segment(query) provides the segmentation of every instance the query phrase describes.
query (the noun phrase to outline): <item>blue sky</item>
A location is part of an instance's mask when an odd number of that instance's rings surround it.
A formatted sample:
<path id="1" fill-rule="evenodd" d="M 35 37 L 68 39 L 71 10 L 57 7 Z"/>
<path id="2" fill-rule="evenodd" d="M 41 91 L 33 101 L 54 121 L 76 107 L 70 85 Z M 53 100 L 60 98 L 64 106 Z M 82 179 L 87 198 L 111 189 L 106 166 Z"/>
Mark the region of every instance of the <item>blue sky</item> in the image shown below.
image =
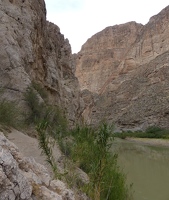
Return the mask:
<path id="1" fill-rule="evenodd" d="M 60 27 L 61 33 L 63 33 L 66 39 L 67 37 L 72 47 L 72 52 L 76 53 L 80 51 L 81 47 L 87 40 L 89 38 L 96 33 L 102 30 L 108 26 L 113 26 L 113 25 L 125 23 L 131 21 L 135 21 L 139 23 L 146 24 L 151 16 L 155 15 L 158 13 L 169 4 L 169 0 L 154 0 L 156 1 L 148 0 L 142 0 L 138 1 L 134 0 L 114 0 L 116 1 L 110 0 L 45 0 L 47 11 L 47 19 L 52 22 L 56 24 Z"/>

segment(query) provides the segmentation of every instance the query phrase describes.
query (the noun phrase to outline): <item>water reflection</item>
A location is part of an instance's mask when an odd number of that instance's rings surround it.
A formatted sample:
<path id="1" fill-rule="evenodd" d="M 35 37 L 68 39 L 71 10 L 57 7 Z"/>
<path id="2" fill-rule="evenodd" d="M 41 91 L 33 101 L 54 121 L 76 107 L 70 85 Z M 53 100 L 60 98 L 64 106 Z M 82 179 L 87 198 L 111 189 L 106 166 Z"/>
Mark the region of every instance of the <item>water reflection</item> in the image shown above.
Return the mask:
<path id="1" fill-rule="evenodd" d="M 169 200 L 169 148 L 163 147 L 158 147 L 138 144 L 131 142 L 123 140 L 117 139 L 114 143 L 112 151 L 117 152 L 119 156 L 119 164 L 127 175 L 127 179 L 128 183 L 133 183 L 134 196 L 134 200 Z"/>

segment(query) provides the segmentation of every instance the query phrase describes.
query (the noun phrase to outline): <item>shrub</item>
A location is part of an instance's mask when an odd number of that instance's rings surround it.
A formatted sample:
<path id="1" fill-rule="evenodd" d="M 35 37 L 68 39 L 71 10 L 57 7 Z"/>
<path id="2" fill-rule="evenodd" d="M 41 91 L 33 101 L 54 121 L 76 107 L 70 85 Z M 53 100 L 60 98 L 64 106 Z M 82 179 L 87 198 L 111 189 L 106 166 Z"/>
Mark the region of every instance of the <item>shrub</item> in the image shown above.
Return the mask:
<path id="1" fill-rule="evenodd" d="M 38 93 L 44 101 L 48 101 L 48 95 L 44 88 L 38 83 L 34 82 L 32 82 L 32 88 L 34 88 Z"/>
<path id="2" fill-rule="evenodd" d="M 129 188 L 126 184 L 126 177 L 120 169 L 117 164 L 117 155 L 115 154 L 113 155 L 110 149 L 112 145 L 111 141 L 113 138 L 112 131 L 112 127 L 107 125 L 108 124 L 104 123 L 97 129 L 86 126 L 78 126 L 74 129 L 67 133 L 67 140 L 64 135 L 58 138 L 62 147 L 62 151 L 64 152 L 68 150 L 69 159 L 72 159 L 76 165 L 82 169 L 88 174 L 89 178 L 89 183 L 83 184 L 80 183 L 78 177 L 73 177 L 66 173 L 66 179 L 69 183 L 71 179 L 71 185 L 75 185 L 88 194 L 88 196 L 95 200 L 130 200 L 133 198 L 130 194 Z M 55 165 L 51 148 L 52 147 L 50 141 L 52 141 L 47 138 L 52 135 L 48 132 L 52 130 L 47 128 L 47 124 L 49 124 L 45 122 L 39 126 L 37 130 L 39 134 L 39 141 L 40 147 L 47 157 L 47 161 L 51 166 L 55 174 L 56 172 L 56 165 Z M 73 172 L 70 173 L 74 174 Z"/>
<path id="3" fill-rule="evenodd" d="M 51 139 L 49 135 L 47 134 L 46 133 L 48 125 L 48 123 L 47 122 L 43 122 L 41 123 L 37 126 L 38 138 L 39 143 L 39 147 L 42 151 L 42 153 L 45 157 L 46 155 L 46 161 L 51 167 L 54 173 L 54 177 L 57 178 L 58 178 L 58 174 L 57 165 L 53 155 L 53 149 L 52 151 L 54 144 L 55 141 Z"/>
<path id="4" fill-rule="evenodd" d="M 120 169 L 117 164 L 117 154 L 113 155 L 110 150 L 111 146 L 111 141 L 113 138 L 112 130 L 112 126 L 108 126 L 106 123 L 102 123 L 98 129 L 96 129 L 86 126 L 78 126 L 69 133 L 74 139 L 71 145 L 69 154 L 72 159 L 77 165 L 79 167 L 83 170 L 88 174 L 90 179 L 90 183 L 85 186 L 85 191 L 92 199 L 97 200 L 103 200 L 107 199 L 119 200 L 132 199 L 129 194 L 129 190 L 126 184 L 126 178 Z"/>
<path id="5" fill-rule="evenodd" d="M 41 114 L 43 105 L 39 102 L 39 99 L 36 92 L 35 91 L 32 87 L 28 87 L 27 92 L 26 90 L 24 97 L 25 95 L 25 100 L 30 110 L 27 114 L 26 118 L 26 122 L 29 124 L 37 124 L 41 118 Z"/>
<path id="6" fill-rule="evenodd" d="M 115 133 L 114 136 L 116 137 L 120 137 L 118 138 L 125 139 L 127 137 L 145 138 L 159 138 L 168 139 L 169 137 L 169 130 L 159 127 L 153 126 L 148 127 L 144 132 L 140 131 L 132 132 L 125 131 L 127 132 Z"/>
<path id="7" fill-rule="evenodd" d="M 44 121 L 48 122 L 48 128 L 52 129 L 49 132 L 53 138 L 57 139 L 65 134 L 67 130 L 67 120 L 62 111 L 58 106 L 46 105 L 45 105 L 42 110 L 42 117 Z"/>
<path id="8" fill-rule="evenodd" d="M 150 133 L 155 133 L 163 131 L 164 129 L 161 128 L 156 126 L 151 126 L 147 128 L 145 132 Z"/>
<path id="9" fill-rule="evenodd" d="M 26 101 L 29 108 L 29 112 L 27 114 L 26 118 L 26 122 L 29 124 L 37 125 L 42 122 L 44 121 L 48 123 L 48 130 L 50 127 L 52 131 L 49 132 L 54 135 L 52 136 L 56 138 L 56 134 L 64 133 L 67 128 L 67 122 L 66 118 L 63 114 L 62 110 L 59 107 L 55 106 L 49 105 L 41 100 L 41 102 L 37 92 L 33 87 L 34 86 L 29 86 L 25 94 L 25 101 Z"/>
<path id="10" fill-rule="evenodd" d="M 129 194 L 128 188 L 125 183 L 126 180 L 124 175 L 117 165 L 117 155 L 112 155 L 112 152 L 110 150 L 111 145 L 111 141 L 113 138 L 112 126 L 108 126 L 106 123 L 102 123 L 98 128 L 94 128 L 87 126 L 78 126 L 74 129 L 70 131 L 67 131 L 67 124 L 64 116 L 61 110 L 57 107 L 52 106 L 48 105 L 44 102 L 40 102 L 38 96 L 37 91 L 35 91 L 33 87 L 29 87 L 27 92 L 25 95 L 25 99 L 30 109 L 30 112 L 28 116 L 28 122 L 33 124 L 37 126 L 38 138 L 39 142 L 39 146 L 42 150 L 42 153 L 46 155 L 46 160 L 50 165 L 56 177 L 60 176 L 57 170 L 57 165 L 53 155 L 53 146 L 57 140 L 62 150 L 74 163 L 88 174 L 90 179 L 90 182 L 84 186 L 84 184 L 79 184 L 78 176 L 75 179 L 76 185 L 82 186 L 90 197 L 95 200 L 128 200 Z M 66 175 L 68 182 L 73 178 L 71 174 L 75 174 L 72 172 Z M 71 183 L 72 186 L 72 180 Z"/>
<path id="11" fill-rule="evenodd" d="M 3 125 L 10 126 L 16 128 L 18 127 L 21 121 L 21 117 L 20 112 L 18 108 L 16 103 L 15 102 L 11 102 L 6 100 L 1 100 L 0 103 L 0 123 Z"/>

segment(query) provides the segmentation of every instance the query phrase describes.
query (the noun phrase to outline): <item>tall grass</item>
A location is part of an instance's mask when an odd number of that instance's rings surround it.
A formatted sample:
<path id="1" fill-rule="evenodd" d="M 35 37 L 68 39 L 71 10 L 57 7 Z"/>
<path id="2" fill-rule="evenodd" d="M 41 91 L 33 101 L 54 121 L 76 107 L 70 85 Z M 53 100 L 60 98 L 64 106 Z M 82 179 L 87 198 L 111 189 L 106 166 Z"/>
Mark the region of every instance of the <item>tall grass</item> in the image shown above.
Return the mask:
<path id="1" fill-rule="evenodd" d="M 39 146 L 42 151 L 42 153 L 45 157 L 46 155 L 46 161 L 51 167 L 54 173 L 54 177 L 57 178 L 58 178 L 59 174 L 58 172 L 57 165 L 56 161 L 53 155 L 53 149 L 55 142 L 48 134 L 46 134 L 47 129 L 48 125 L 48 122 L 44 122 L 46 121 L 42 122 L 37 126 L 38 137 L 39 145 Z"/>
<path id="2" fill-rule="evenodd" d="M 82 127 L 78 126 L 75 130 L 73 130 L 71 135 L 74 137 L 74 142 L 73 146 L 71 150 L 71 156 L 74 161 L 82 169 L 88 174 L 90 179 L 90 183 L 86 187 L 86 192 L 92 199 L 97 200 L 127 200 L 131 199 L 130 193 L 129 189 L 126 184 L 126 178 L 125 176 L 117 164 L 117 155 L 112 153 L 110 150 L 112 143 L 113 137 L 112 126 L 108 126 L 106 123 L 102 123 L 97 130 L 91 127 L 83 126 Z"/>
<path id="3" fill-rule="evenodd" d="M 88 184 L 80 184 L 80 189 L 87 193 L 90 198 L 96 200 L 132 200 L 131 194 L 129 188 L 126 184 L 126 178 L 125 176 L 117 164 L 117 155 L 112 153 L 110 150 L 111 144 L 112 139 L 113 141 L 112 126 L 108 126 L 106 123 L 102 123 L 97 129 L 86 126 L 78 126 L 72 130 L 62 137 L 57 137 L 62 150 L 76 165 L 78 167 L 88 174 L 90 181 Z"/>
<path id="4" fill-rule="evenodd" d="M 76 177 L 74 181 L 76 182 L 75 184 L 81 189 L 86 192 L 91 199 L 98 200 L 131 200 L 130 192 L 128 187 L 126 184 L 126 178 L 125 176 L 117 164 L 117 155 L 110 152 L 111 142 L 113 139 L 113 128 L 105 123 L 102 123 L 98 128 L 94 128 L 87 126 L 82 125 L 68 131 L 67 124 L 62 111 L 57 107 L 51 106 L 46 103 L 48 101 L 40 101 L 37 91 L 34 87 L 29 87 L 25 95 L 25 99 L 31 111 L 28 113 L 27 122 L 33 124 L 37 127 L 39 146 L 41 148 L 42 152 L 46 156 L 46 160 L 49 164 L 54 172 L 55 178 L 59 176 L 60 178 L 57 167 L 57 163 L 54 158 L 53 153 L 53 146 L 55 143 L 57 141 L 61 149 L 66 156 L 78 167 L 88 174 L 90 180 L 89 183 L 84 184 Z M 67 179 L 72 182 L 74 177 L 70 176 L 70 173 L 65 175 Z M 75 174 L 73 171 L 71 174 Z"/>

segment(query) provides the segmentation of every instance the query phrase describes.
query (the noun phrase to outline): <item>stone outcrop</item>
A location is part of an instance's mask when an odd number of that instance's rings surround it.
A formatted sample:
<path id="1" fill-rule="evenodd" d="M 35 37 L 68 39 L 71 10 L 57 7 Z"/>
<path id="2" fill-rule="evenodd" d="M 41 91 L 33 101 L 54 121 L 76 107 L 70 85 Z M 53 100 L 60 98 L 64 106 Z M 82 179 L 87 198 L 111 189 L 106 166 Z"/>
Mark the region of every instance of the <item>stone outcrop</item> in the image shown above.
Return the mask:
<path id="1" fill-rule="evenodd" d="M 76 60 L 76 71 L 75 73 L 78 78 L 80 85 L 81 89 L 88 89 L 89 91 L 98 93 L 101 89 L 105 82 L 110 76 L 112 73 L 117 76 L 119 69 L 118 67 L 121 61 L 127 53 L 131 46 L 134 42 L 140 31 L 143 25 L 133 22 L 128 23 L 124 24 L 106 28 L 102 31 L 98 33 L 93 36 L 83 45 L 81 50 L 78 54 Z"/>
<path id="2" fill-rule="evenodd" d="M 16 100 L 22 105 L 23 94 L 32 81 L 39 83 L 47 91 L 52 103 L 58 105 L 64 109 L 69 120 L 73 123 L 79 118 L 80 106 L 79 85 L 77 79 L 74 75 L 73 70 L 74 69 L 69 41 L 61 34 L 58 26 L 46 21 L 46 12 L 44 0 L 1 0 L 0 3 L 0 41 L 1 45 L 0 52 L 0 88 L 4 88 L 4 97 L 10 100 Z"/>
<path id="3" fill-rule="evenodd" d="M 150 18 L 149 22 L 145 26 L 132 22 L 107 28 L 91 37 L 83 46 L 81 51 L 76 56 L 76 76 L 78 77 L 80 84 L 82 90 L 88 90 L 94 94 L 95 98 L 90 98 L 91 94 L 88 97 L 90 102 L 83 113 L 85 120 L 92 124 L 98 123 L 100 120 L 105 119 L 116 124 L 116 127 L 134 129 L 134 128 L 143 129 L 152 125 L 160 126 L 169 128 L 168 122 L 169 118 L 168 112 L 169 108 L 168 103 L 169 90 L 168 89 L 169 83 L 168 78 L 169 70 L 169 5 L 158 14 Z"/>
<path id="4" fill-rule="evenodd" d="M 74 192 L 67 188 L 65 184 L 59 180 L 52 180 L 44 166 L 36 163 L 34 159 L 26 158 L 19 152 L 18 148 L 5 137 L 1 131 L 0 134 L 0 199 L 3 200 L 9 199 L 12 200 L 18 199 L 23 200 L 48 200 L 46 199 L 55 200 L 75 200 Z"/>

